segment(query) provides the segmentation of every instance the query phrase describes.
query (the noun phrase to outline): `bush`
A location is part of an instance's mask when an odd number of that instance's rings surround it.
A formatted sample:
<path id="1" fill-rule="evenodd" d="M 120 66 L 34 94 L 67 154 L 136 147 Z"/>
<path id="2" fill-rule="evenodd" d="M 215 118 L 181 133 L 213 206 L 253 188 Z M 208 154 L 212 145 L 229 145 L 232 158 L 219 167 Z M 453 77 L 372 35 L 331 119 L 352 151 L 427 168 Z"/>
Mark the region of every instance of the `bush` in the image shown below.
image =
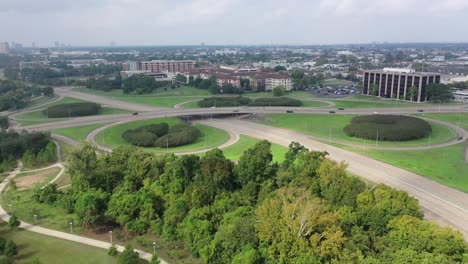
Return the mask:
<path id="1" fill-rule="evenodd" d="M 13 230 L 20 226 L 20 221 L 19 221 L 17 216 L 14 214 L 12 214 L 9 220 L 8 224 L 10 228 L 11 229 Z M 5 249 L 6 251 L 6 246 Z"/>
<path id="2" fill-rule="evenodd" d="M 161 137 L 155 142 L 155 146 L 163 148 L 167 147 L 171 147 L 184 145 L 192 143 L 197 139 L 199 135 L 199 130 L 196 128 L 191 126 L 180 124 L 182 125 L 177 125 L 170 129 L 170 133 Z"/>
<path id="3" fill-rule="evenodd" d="M 243 105 L 247 105 L 252 101 L 251 99 L 247 97 L 238 96 L 236 97 L 215 97 L 205 98 L 202 100 L 198 102 L 198 105 L 203 108 L 216 107 L 234 107 Z"/>
<path id="4" fill-rule="evenodd" d="M 134 251 L 133 247 L 132 247 L 129 245 L 128 244 L 125 248 L 125 250 L 119 255 L 118 260 L 118 264 L 138 264 L 139 262 L 139 260 L 138 253 Z"/>
<path id="5" fill-rule="evenodd" d="M 433 131 L 429 123 L 421 119 L 409 116 L 391 115 L 370 115 L 368 116 L 359 116 L 352 119 L 351 123 L 344 128 L 344 132 L 351 137 L 356 137 L 373 140 L 390 141 L 407 141 L 422 138 L 427 136 Z"/>
<path id="6" fill-rule="evenodd" d="M 7 129 L 9 127 L 9 123 L 8 118 L 7 116 L 0 116 L 0 129 Z"/>
<path id="7" fill-rule="evenodd" d="M 133 145 L 143 147 L 147 147 L 154 146 L 154 144 L 158 138 L 157 136 L 147 131 L 142 131 L 138 132 L 133 130 L 128 130 L 123 133 L 122 137 L 128 142 Z"/>
<path id="8" fill-rule="evenodd" d="M 253 101 L 249 103 L 249 106 L 301 106 L 302 102 L 299 100 L 291 98 L 285 97 L 266 97 L 262 98 L 258 98 Z"/>
<path id="9" fill-rule="evenodd" d="M 148 125 L 125 131 L 122 136 L 126 141 L 133 145 L 143 147 L 150 147 L 154 146 L 163 148 L 183 145 L 192 143 L 197 139 L 199 135 L 199 131 L 197 128 L 184 124 L 179 124 L 174 126 L 170 128 L 167 123 Z"/>
<path id="10" fill-rule="evenodd" d="M 57 185 L 54 183 L 52 183 L 47 185 L 43 188 L 39 188 L 34 191 L 33 198 L 36 202 L 45 204 L 52 205 L 57 201 L 62 193 L 61 191 L 57 189 Z"/>
<path id="11" fill-rule="evenodd" d="M 12 240 L 8 240 L 5 245 L 5 247 L 4 251 L 5 255 L 11 257 L 17 255 L 18 253 L 16 244 Z"/>
<path id="12" fill-rule="evenodd" d="M 109 253 L 107 254 L 111 256 L 115 256 L 119 253 L 118 252 L 117 248 L 115 244 L 112 244 L 109 248 L 107 253 Z"/>
<path id="13" fill-rule="evenodd" d="M 93 115 L 98 114 L 101 109 L 101 105 L 95 103 L 85 102 L 79 102 L 81 103 L 76 103 L 62 104 L 49 107 L 47 109 L 43 110 L 43 114 L 51 118 L 71 117 L 84 116 Z"/>

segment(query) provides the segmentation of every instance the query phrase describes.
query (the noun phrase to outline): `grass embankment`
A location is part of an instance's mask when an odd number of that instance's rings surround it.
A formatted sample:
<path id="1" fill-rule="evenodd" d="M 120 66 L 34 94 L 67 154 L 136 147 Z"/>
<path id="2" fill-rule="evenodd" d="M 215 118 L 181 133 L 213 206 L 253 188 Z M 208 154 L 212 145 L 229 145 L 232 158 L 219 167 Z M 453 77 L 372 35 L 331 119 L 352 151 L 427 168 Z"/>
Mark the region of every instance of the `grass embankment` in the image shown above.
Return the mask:
<path id="1" fill-rule="evenodd" d="M 266 122 L 265 124 L 277 127 L 284 128 L 320 137 L 323 141 L 335 143 L 338 141 L 342 143 L 355 144 L 365 146 L 394 146 L 408 147 L 409 146 L 424 146 L 429 144 L 432 145 L 449 141 L 455 138 L 456 134 L 454 130 L 442 125 L 431 123 L 432 129 L 432 134 L 420 139 L 400 142 L 390 142 L 369 140 L 347 136 L 342 129 L 351 122 L 351 119 L 356 115 L 317 115 L 295 114 L 269 114 L 265 116 L 272 118 L 273 122 Z"/>
<path id="2" fill-rule="evenodd" d="M 440 148 L 419 150 L 405 150 L 407 151 L 389 150 L 365 149 L 343 146 L 342 148 L 356 152 L 407 170 L 428 178 L 443 184 L 468 193 L 468 164 L 464 159 L 464 153 L 467 143 Z"/>
<path id="3" fill-rule="evenodd" d="M 80 142 L 84 142 L 88 134 L 92 132 L 94 130 L 108 123 L 100 123 L 102 124 L 98 124 L 83 126 L 75 127 L 59 129 L 52 130 L 49 132 L 62 135 L 72 139 Z"/>
<path id="4" fill-rule="evenodd" d="M 452 123 L 453 124 L 461 127 L 465 129 L 466 130 L 468 130 L 468 112 L 466 113 L 439 113 L 421 114 L 417 116 L 420 116 L 435 119 L 443 121 Z"/>
<path id="5" fill-rule="evenodd" d="M 257 143 L 261 141 L 261 139 L 259 139 L 247 136 L 241 135 L 238 142 L 226 148 L 222 149 L 223 152 L 226 158 L 233 160 L 239 160 L 243 154 L 246 149 L 253 147 Z M 284 161 L 284 157 L 289 148 L 276 144 L 272 144 L 271 149 L 273 156 L 273 161 L 280 162 Z"/>
<path id="6" fill-rule="evenodd" d="M 184 86 L 178 88 L 165 90 L 161 88 L 154 91 L 153 93 L 137 95 L 138 94 L 123 94 L 121 90 L 114 90 L 107 92 L 85 88 L 80 88 L 74 89 L 77 91 L 96 95 L 110 98 L 121 101 L 132 103 L 142 104 L 151 106 L 166 107 L 172 107 L 179 103 L 196 99 L 201 99 L 205 97 L 210 95 L 208 90 L 198 89 L 197 88 Z"/>
<path id="7" fill-rule="evenodd" d="M 168 153 L 179 152 L 194 151 L 208 148 L 212 148 L 221 145 L 229 139 L 229 134 L 223 130 L 199 124 L 193 125 L 200 130 L 200 135 L 194 143 L 188 145 L 168 148 L 169 149 L 155 147 L 145 148 L 140 148 L 145 150 L 157 153 Z M 96 137 L 96 141 L 101 145 L 112 148 L 116 148 L 120 146 L 129 146 L 130 144 L 122 138 L 122 134 L 127 130 L 136 128 L 144 125 L 155 124 L 165 122 L 170 126 L 181 123 L 182 121 L 176 118 L 162 118 L 160 119 L 144 120 L 118 125 L 105 130 L 99 133 Z"/>

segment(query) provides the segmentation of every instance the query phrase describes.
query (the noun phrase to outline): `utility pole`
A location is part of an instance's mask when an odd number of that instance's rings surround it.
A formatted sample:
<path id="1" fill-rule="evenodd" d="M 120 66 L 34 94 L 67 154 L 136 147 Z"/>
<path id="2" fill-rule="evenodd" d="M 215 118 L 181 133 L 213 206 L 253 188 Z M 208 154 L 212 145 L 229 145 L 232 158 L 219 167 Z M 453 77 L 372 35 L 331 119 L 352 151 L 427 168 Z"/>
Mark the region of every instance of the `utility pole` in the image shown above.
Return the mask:
<path id="1" fill-rule="evenodd" d="M 378 146 L 378 142 L 379 136 L 378 129 L 377 131 L 376 144 L 376 148 Z"/>
<path id="2" fill-rule="evenodd" d="M 431 139 L 432 134 L 431 131 L 429 136 L 428 143 L 428 147 L 430 147 Z"/>

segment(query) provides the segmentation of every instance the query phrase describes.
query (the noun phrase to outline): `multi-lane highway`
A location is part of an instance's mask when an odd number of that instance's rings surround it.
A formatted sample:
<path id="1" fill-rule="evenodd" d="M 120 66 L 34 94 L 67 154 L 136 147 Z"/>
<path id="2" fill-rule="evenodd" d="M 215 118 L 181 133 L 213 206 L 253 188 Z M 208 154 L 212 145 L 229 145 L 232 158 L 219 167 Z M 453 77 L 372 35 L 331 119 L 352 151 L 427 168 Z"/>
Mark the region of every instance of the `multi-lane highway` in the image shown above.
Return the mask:
<path id="1" fill-rule="evenodd" d="M 315 140 L 310 136 L 287 130 L 235 119 L 223 120 L 212 119 L 212 115 L 225 114 L 241 115 L 248 114 L 283 113 L 290 110 L 295 113 L 336 115 L 341 114 L 407 114 L 468 112 L 465 105 L 433 106 L 424 105 L 419 107 L 385 108 L 376 108 L 333 110 L 337 113 L 329 113 L 334 109 L 320 108 L 282 107 L 256 107 L 212 108 L 206 109 L 160 108 L 123 102 L 94 95 L 85 94 L 67 89 L 56 89 L 57 94 L 61 96 L 73 97 L 103 104 L 114 107 L 129 109 L 140 112 L 138 115 L 125 114 L 74 118 L 70 120 L 21 127 L 17 129 L 23 129 L 40 131 L 108 122 L 112 122 L 108 126 L 139 120 L 164 117 L 197 115 L 203 117 L 202 123 L 223 129 L 237 135 L 242 134 L 269 140 L 280 145 L 287 146 L 292 141 L 297 141 L 311 149 L 322 150 L 329 152 L 331 158 L 340 161 L 346 161 L 349 165 L 349 171 L 376 183 L 383 183 L 407 192 L 418 199 L 428 218 L 451 226 L 459 230 L 468 238 L 468 194 L 459 191 L 427 179 L 421 176 L 382 162 L 377 161 L 365 156 L 328 145 Z M 459 134 L 463 138 L 460 143 L 468 139 L 468 133 L 462 129 L 457 129 Z M 92 132 L 88 137 L 91 142 L 100 129 Z"/>

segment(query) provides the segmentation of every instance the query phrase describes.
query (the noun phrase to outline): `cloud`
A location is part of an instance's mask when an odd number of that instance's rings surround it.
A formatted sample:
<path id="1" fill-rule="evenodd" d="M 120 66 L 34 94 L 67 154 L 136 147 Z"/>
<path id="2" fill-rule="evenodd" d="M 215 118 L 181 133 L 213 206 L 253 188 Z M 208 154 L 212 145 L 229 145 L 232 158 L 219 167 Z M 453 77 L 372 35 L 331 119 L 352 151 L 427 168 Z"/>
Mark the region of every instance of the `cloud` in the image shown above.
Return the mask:
<path id="1" fill-rule="evenodd" d="M 342 16 L 361 16 L 365 15 L 386 16 L 421 16 L 444 15 L 449 15 L 454 12 L 459 12 L 468 9 L 468 1 L 464 0 L 320 0 L 319 7 L 322 13 L 322 14 Z"/>

